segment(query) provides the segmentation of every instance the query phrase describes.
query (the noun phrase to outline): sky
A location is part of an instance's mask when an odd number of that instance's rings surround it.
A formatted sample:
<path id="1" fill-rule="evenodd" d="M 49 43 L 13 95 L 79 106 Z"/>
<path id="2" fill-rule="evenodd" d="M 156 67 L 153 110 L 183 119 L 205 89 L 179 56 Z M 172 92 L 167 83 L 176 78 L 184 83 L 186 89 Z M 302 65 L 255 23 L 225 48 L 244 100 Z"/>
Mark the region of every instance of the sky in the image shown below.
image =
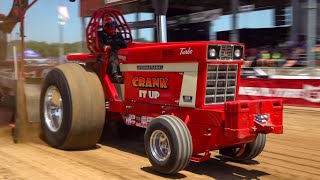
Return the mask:
<path id="1" fill-rule="evenodd" d="M 59 28 L 57 14 L 57 8 L 59 4 L 65 5 L 68 9 L 70 17 L 70 21 L 69 19 L 64 26 L 64 42 L 70 43 L 80 41 L 81 39 L 81 21 L 79 17 L 79 1 L 73 2 L 73 3 L 66 0 L 38 0 L 38 2 L 27 12 L 25 22 L 25 29 L 26 41 L 34 40 L 37 41 L 45 41 L 51 43 L 59 43 Z M 239 28 L 253 28 L 273 27 L 273 10 L 268 10 L 266 11 L 260 11 L 248 13 L 243 13 L 239 15 Z M 211 30 L 213 33 L 217 31 L 223 31 L 231 29 L 230 15 L 225 15 L 227 16 L 222 16 L 218 19 L 212 22 L 212 26 Z M 8 14 L 11 9 L 13 0 L 1 0 L 0 5 L 0 13 Z M 150 29 L 141 30 L 143 37 L 148 39 L 152 39 L 153 33 Z M 151 14 L 142 14 L 142 20 L 152 19 L 153 15 Z M 128 22 L 133 21 L 134 15 L 127 15 L 126 17 Z M 17 26 L 12 34 L 14 34 L 19 31 L 19 27 Z M 11 38 L 16 38 L 15 35 L 8 37 Z M 32 0 L 28 1 L 32 3 Z M 133 35 L 135 34 L 133 31 Z"/>
<path id="2" fill-rule="evenodd" d="M 274 22 L 273 18 L 274 12 L 273 10 L 262 10 L 258 11 L 250 12 L 239 13 L 238 18 L 238 28 L 242 29 L 243 28 L 267 28 L 272 27 L 274 26 Z M 231 21 L 232 16 L 230 15 L 226 15 L 222 16 L 213 22 L 213 31 L 225 31 L 227 28 L 228 30 L 232 28 L 230 19 Z"/>
<path id="3" fill-rule="evenodd" d="M 65 37 L 64 35 L 65 42 L 73 42 L 78 41 L 81 34 L 80 29 L 80 19 L 78 13 L 79 13 L 78 8 L 78 1 L 73 3 L 66 0 L 40 0 L 27 12 L 25 20 L 25 27 L 26 41 L 31 40 L 53 42 L 59 42 L 59 32 L 57 14 L 57 7 L 59 3 L 64 3 L 64 5 L 68 7 L 70 19 L 67 23 L 64 28 L 65 32 Z M 1 0 L 0 7 L 0 13 L 8 14 L 11 9 L 13 0 Z M 19 27 L 17 25 L 14 32 L 18 32 Z M 29 0 L 31 2 L 33 1 Z"/>

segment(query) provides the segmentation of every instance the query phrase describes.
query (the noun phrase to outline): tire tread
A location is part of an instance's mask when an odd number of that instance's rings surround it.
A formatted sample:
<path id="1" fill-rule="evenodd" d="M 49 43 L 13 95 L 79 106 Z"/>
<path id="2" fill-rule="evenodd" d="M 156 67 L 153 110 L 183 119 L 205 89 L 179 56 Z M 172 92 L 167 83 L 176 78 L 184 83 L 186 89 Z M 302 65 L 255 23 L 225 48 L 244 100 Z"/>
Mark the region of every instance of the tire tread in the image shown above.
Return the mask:
<path id="1" fill-rule="evenodd" d="M 97 76 L 87 71 L 79 65 L 74 63 L 66 63 L 68 64 L 63 64 L 56 67 L 51 70 L 46 77 L 42 88 L 41 99 L 41 119 L 42 129 L 44 132 L 44 137 L 48 144 L 56 148 L 67 150 L 77 150 L 86 149 L 94 147 L 100 138 L 102 132 L 105 119 L 105 112 L 104 95 L 102 87 Z M 59 140 L 51 137 L 54 133 L 49 131 L 45 126 L 43 114 L 43 103 L 46 90 L 51 84 L 57 86 L 57 84 L 67 89 L 65 97 L 69 98 L 69 104 L 64 104 L 64 108 L 69 108 L 68 112 L 64 111 L 67 116 L 63 115 L 63 121 L 68 121 L 70 125 L 69 129 L 65 129 L 61 130 L 60 134 L 64 134 L 65 138 Z M 59 75 L 60 79 L 56 79 L 55 75 Z"/>
<path id="2" fill-rule="evenodd" d="M 176 161 L 172 167 L 165 167 L 164 166 L 165 170 L 158 169 L 155 165 L 154 168 L 158 171 L 162 173 L 169 174 L 174 174 L 183 169 L 189 164 L 191 158 L 192 152 L 192 145 L 191 136 L 189 131 L 187 127 L 181 119 L 175 116 L 169 115 L 163 115 L 156 118 L 152 121 L 151 122 L 148 127 L 158 124 L 166 123 L 172 128 L 174 132 L 173 132 L 176 136 L 178 144 L 177 143 L 178 147 L 177 147 L 179 152 L 177 153 L 178 157 L 176 157 L 176 159 L 180 159 L 180 161 Z M 147 153 L 149 152 L 148 147 L 146 143 L 150 143 L 145 141 L 145 145 L 147 154 L 149 159 L 153 165 L 157 163 L 156 162 L 152 162 L 151 158 L 148 156 L 151 156 Z M 146 136 L 148 133 L 148 128 L 147 129 L 145 135 L 145 140 L 148 139 Z"/>

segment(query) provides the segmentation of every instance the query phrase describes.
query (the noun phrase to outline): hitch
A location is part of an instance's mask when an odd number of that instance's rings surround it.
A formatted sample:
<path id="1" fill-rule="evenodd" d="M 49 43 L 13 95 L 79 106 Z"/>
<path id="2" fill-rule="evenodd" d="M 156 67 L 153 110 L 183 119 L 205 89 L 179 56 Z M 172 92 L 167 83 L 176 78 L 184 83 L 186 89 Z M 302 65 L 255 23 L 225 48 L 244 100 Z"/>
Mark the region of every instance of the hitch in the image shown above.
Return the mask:
<path id="1" fill-rule="evenodd" d="M 270 124 L 263 124 L 255 121 L 254 123 L 254 127 L 251 129 L 255 132 L 264 133 L 264 134 L 271 133 L 273 130 L 275 126 L 276 125 Z"/>
<path id="2" fill-rule="evenodd" d="M 197 155 L 199 156 L 195 156 L 191 157 L 191 161 L 196 162 L 202 162 L 206 161 L 210 158 L 211 154 L 209 151 L 206 151 L 204 155 L 202 156 Z"/>

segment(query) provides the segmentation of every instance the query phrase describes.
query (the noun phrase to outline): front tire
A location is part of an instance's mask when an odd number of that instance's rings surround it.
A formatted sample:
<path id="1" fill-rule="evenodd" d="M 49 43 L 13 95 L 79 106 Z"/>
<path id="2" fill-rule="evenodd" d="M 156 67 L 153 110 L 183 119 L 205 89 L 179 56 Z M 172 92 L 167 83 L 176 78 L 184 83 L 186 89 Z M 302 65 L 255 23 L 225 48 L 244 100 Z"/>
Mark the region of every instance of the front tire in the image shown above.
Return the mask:
<path id="1" fill-rule="evenodd" d="M 69 64 L 62 64 L 51 70 L 46 77 L 43 84 L 41 93 L 40 106 L 41 126 L 44 140 L 51 146 L 59 149 L 70 150 L 74 150 L 85 149 L 94 147 L 100 138 L 103 129 L 105 118 L 105 101 L 102 87 L 98 77 L 90 72 L 86 72 L 80 65 L 71 63 Z"/>
<path id="2" fill-rule="evenodd" d="M 144 137 L 144 141 L 146 153 L 149 160 L 153 166 L 153 168 L 159 172 L 166 174 L 174 174 L 183 169 L 189 164 L 191 158 L 192 152 L 192 142 L 190 133 L 188 129 L 182 120 L 177 117 L 169 115 L 164 115 L 158 117 L 151 121 L 151 122 L 147 128 Z"/>

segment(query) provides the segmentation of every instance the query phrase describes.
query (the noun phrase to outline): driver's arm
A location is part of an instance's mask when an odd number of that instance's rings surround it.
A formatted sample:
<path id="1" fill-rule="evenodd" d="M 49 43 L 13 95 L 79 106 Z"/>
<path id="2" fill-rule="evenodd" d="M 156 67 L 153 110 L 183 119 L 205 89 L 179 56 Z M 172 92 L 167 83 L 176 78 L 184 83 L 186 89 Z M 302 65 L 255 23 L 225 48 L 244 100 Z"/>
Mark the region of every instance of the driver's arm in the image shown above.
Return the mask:
<path id="1" fill-rule="evenodd" d="M 104 39 L 104 36 L 103 32 L 99 31 L 101 32 L 98 32 L 98 43 L 100 50 L 105 51 L 109 50 L 111 47 L 107 44 L 106 43 Z"/>
<path id="2" fill-rule="evenodd" d="M 123 37 L 119 32 L 117 35 L 118 36 L 117 40 L 118 44 L 120 47 L 121 48 L 127 48 L 127 44 Z"/>

